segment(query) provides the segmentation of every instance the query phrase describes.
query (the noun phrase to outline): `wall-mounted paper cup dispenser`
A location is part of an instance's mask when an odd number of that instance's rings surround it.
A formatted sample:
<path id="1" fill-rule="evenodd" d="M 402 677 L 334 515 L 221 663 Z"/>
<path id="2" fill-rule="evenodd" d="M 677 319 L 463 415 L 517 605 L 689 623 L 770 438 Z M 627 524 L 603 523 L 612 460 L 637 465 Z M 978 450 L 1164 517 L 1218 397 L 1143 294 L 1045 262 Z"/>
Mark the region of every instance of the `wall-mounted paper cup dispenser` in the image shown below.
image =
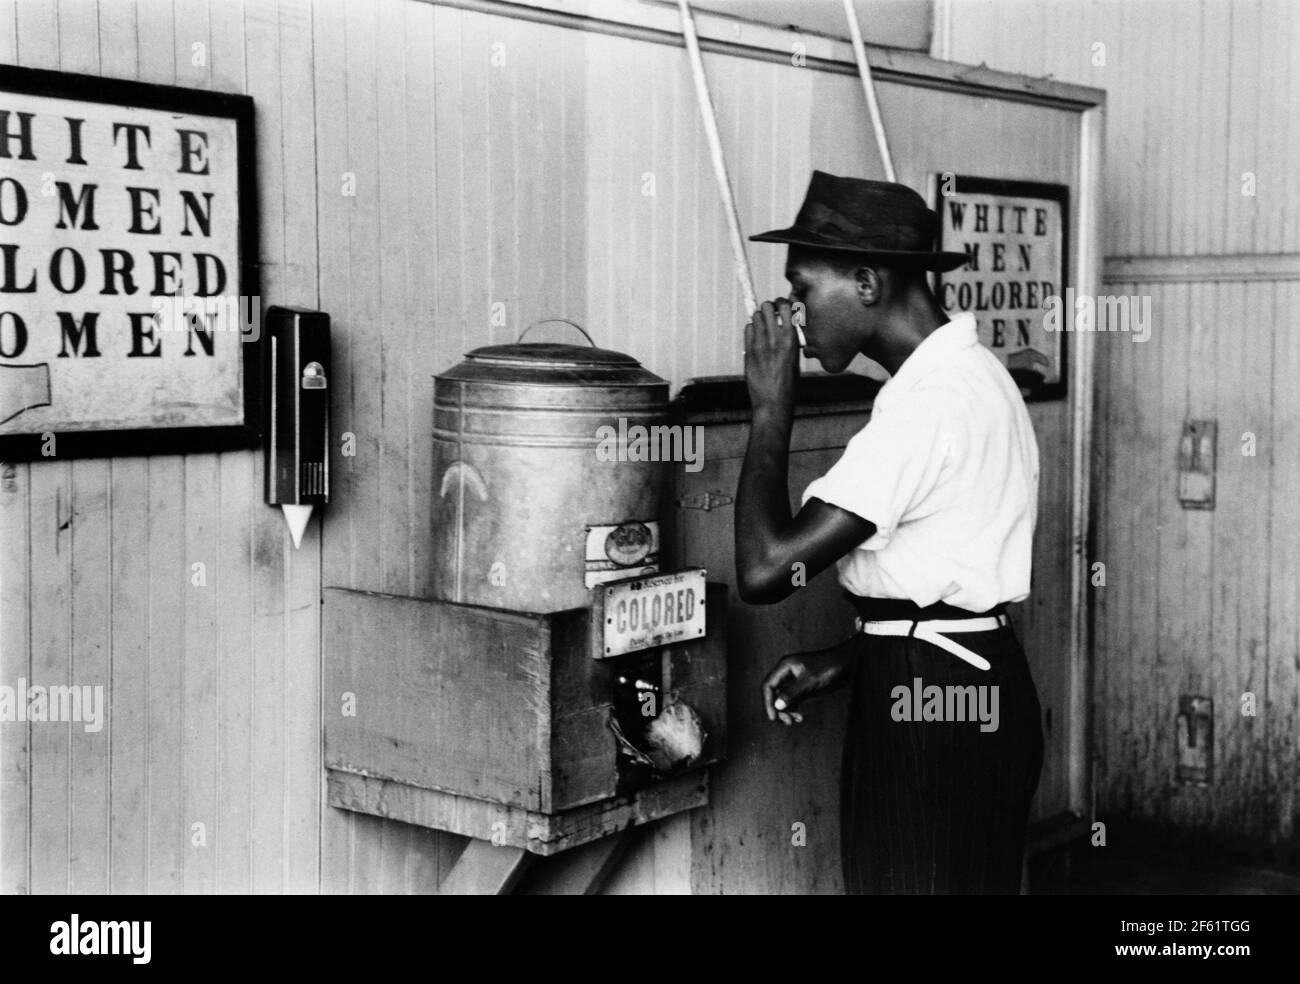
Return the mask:
<path id="1" fill-rule="evenodd" d="M 413 599 L 329 587 L 325 591 L 326 691 L 354 713 L 326 713 L 325 742 L 331 804 L 548 854 L 707 802 L 707 766 L 725 754 L 727 585 L 707 582 L 705 570 L 672 568 L 671 493 L 681 431 L 670 419 L 667 384 L 628 355 L 591 346 L 521 341 L 476 349 L 434 382 L 431 599 Z"/>
<path id="2" fill-rule="evenodd" d="M 296 548 L 314 508 L 329 502 L 329 468 L 331 355 L 329 315 L 321 312 L 292 307 L 271 306 L 267 312 L 267 336 L 263 349 L 266 416 L 265 451 L 265 502 L 282 507 Z"/>

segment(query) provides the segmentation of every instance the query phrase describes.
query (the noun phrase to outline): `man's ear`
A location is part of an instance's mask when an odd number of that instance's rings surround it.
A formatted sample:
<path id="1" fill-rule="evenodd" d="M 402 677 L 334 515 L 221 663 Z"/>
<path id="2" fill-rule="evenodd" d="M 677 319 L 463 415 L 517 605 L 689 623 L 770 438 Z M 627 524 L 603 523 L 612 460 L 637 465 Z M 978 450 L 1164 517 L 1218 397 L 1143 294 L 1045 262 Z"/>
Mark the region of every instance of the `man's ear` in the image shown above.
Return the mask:
<path id="1" fill-rule="evenodd" d="M 855 272 L 856 295 L 863 306 L 872 306 L 879 303 L 883 295 L 883 284 L 879 271 L 869 266 L 859 266 Z"/>

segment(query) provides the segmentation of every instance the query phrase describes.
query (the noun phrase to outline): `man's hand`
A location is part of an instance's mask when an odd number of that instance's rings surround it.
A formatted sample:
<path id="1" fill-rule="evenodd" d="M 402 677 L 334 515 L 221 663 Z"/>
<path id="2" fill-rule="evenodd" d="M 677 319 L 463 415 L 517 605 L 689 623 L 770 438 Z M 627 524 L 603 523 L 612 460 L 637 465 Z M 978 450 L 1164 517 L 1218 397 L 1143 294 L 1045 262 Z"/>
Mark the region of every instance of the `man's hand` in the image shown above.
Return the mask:
<path id="1" fill-rule="evenodd" d="M 772 301 L 766 301 L 755 311 L 745 329 L 745 373 L 752 408 L 793 405 L 799 364 L 797 338 L 793 324 L 791 302 L 784 297 Z"/>
<path id="2" fill-rule="evenodd" d="M 859 650 L 857 633 L 830 649 L 787 655 L 776 664 L 763 681 L 762 688 L 765 706 L 769 720 L 778 720 L 787 725 L 802 722 L 802 715 L 793 709 L 806 699 L 832 691 L 847 683 L 851 677 L 852 662 Z"/>

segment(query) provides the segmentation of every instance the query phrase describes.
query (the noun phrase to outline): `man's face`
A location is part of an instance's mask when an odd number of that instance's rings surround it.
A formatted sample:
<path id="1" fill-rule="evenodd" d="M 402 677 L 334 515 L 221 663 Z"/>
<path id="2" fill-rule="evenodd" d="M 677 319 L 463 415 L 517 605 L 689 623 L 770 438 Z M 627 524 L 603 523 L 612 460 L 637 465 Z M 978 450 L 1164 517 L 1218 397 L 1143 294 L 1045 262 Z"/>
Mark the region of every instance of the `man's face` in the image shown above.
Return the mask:
<path id="1" fill-rule="evenodd" d="M 802 303 L 806 313 L 804 329 L 807 345 L 803 355 L 818 359 L 827 373 L 843 372 L 860 352 L 869 329 L 870 311 L 860 300 L 855 277 L 827 266 L 815 256 L 802 255 L 792 247 L 784 274 L 791 285 L 790 299 Z"/>

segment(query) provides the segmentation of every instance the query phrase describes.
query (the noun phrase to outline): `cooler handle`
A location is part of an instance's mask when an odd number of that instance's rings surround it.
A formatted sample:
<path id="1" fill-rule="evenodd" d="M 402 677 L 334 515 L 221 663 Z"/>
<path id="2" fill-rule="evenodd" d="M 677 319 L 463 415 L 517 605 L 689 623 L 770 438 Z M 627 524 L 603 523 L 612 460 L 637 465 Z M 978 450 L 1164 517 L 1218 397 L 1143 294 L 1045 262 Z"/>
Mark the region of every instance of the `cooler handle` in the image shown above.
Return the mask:
<path id="1" fill-rule="evenodd" d="M 548 318 L 534 322 L 524 329 L 517 340 L 516 344 L 522 341 L 525 335 L 533 328 L 539 325 L 549 323 L 564 323 L 574 328 L 581 333 L 593 348 L 598 348 L 589 334 L 579 325 L 571 320 L 560 318 Z"/>

